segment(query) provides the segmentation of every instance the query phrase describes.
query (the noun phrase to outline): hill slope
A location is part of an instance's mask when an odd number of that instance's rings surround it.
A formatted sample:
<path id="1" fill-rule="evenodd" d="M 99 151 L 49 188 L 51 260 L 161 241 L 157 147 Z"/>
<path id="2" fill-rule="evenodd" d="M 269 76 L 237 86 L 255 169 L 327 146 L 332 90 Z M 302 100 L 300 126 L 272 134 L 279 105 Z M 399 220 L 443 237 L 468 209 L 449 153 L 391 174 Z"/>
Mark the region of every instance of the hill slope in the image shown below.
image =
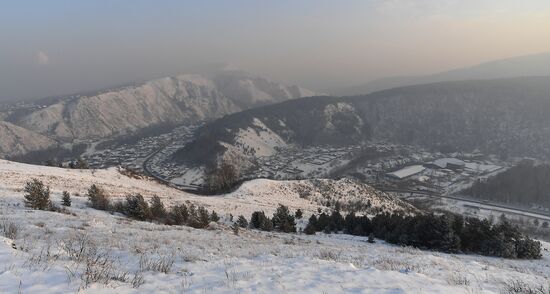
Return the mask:
<path id="1" fill-rule="evenodd" d="M 113 169 L 92 171 L 26 165 L 0 160 L 0 195 L 1 227 L 12 225 L 17 228 L 15 235 L 0 236 L 0 263 L 6 265 L 0 273 L 0 293 L 30 292 L 49 293 L 118 293 L 163 292 L 210 293 L 226 292 L 345 293 L 361 290 L 375 293 L 388 291 L 419 293 L 469 293 L 479 291 L 486 293 L 501 293 L 520 282 L 523 287 L 547 289 L 549 256 L 546 250 L 541 260 L 524 261 L 456 254 L 452 255 L 390 245 L 378 240 L 373 244 L 366 242 L 366 238 L 340 234 L 306 236 L 302 234 L 287 234 L 241 229 L 236 236 L 230 228 L 230 214 L 249 217 L 248 209 L 264 209 L 269 216 L 277 203 L 290 204 L 305 209 L 305 219 L 317 208 L 322 208 L 297 195 L 297 191 L 291 186 L 319 187 L 319 183 L 298 182 L 252 181 L 231 195 L 202 197 L 178 191 L 149 180 L 130 178 Z M 91 209 L 86 205 L 85 189 L 92 183 L 97 183 L 116 199 L 128 193 L 143 193 L 146 199 L 157 193 L 167 205 L 189 201 L 217 210 L 222 220 L 205 230 L 130 220 L 121 215 Z M 64 213 L 30 210 L 23 206 L 22 184 L 31 177 L 38 177 L 52 188 L 52 201 L 59 204 L 62 190 L 69 190 L 73 196 L 73 205 Z M 376 199 L 346 182 L 325 181 L 343 195 L 354 191 L 368 199 Z M 308 191 L 317 196 L 318 187 Z M 298 221 L 298 227 L 303 227 L 305 220 Z"/>
<path id="2" fill-rule="evenodd" d="M 198 138 L 175 155 L 176 160 L 191 163 L 194 159 L 201 164 L 213 159 L 212 154 L 223 154 L 230 144 L 232 151 L 239 150 L 245 156 L 253 156 L 250 146 L 258 146 L 257 142 L 243 143 L 243 129 L 275 134 L 284 140 L 283 144 L 309 146 L 322 144 L 339 146 L 359 143 L 366 140 L 383 140 L 396 143 L 420 146 L 440 151 L 472 151 L 476 149 L 489 154 L 543 157 L 550 158 L 550 144 L 547 139 L 550 135 L 550 117 L 546 115 L 550 110 L 550 78 L 545 77 L 494 80 L 447 82 L 398 88 L 361 96 L 342 98 L 329 97 L 300 99 L 234 114 L 208 124 L 199 130 Z"/>
<path id="3" fill-rule="evenodd" d="M 0 121 L 0 158 L 7 155 L 18 155 L 33 151 L 45 149 L 56 145 L 55 141 L 41 135 L 17 126 L 7 122 Z"/>

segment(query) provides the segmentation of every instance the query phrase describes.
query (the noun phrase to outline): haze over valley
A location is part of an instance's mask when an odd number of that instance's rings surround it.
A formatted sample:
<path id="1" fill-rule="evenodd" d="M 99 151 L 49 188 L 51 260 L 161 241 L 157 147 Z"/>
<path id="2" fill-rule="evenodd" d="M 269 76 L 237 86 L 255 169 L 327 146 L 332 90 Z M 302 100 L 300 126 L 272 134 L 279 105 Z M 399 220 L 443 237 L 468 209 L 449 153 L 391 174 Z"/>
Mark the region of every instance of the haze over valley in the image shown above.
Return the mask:
<path id="1" fill-rule="evenodd" d="M 550 287 L 550 5 L 545 1 L 308 1 L 104 1 L 56 1 L 7 2 L 0 12 L 0 165 L 0 265 L 0 293 L 522 293 L 549 293 Z"/>

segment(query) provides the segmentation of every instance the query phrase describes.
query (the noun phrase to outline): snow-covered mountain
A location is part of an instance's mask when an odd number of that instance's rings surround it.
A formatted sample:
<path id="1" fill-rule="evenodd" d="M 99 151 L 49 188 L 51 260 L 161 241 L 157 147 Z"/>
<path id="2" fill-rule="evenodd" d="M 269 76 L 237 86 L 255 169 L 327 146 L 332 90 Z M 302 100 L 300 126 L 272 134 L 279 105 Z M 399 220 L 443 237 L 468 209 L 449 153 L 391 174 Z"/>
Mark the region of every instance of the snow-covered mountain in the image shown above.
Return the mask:
<path id="1" fill-rule="evenodd" d="M 155 80 L 138 85 L 107 91 L 94 95 L 61 100 L 48 106 L 12 119 L 13 123 L 32 131 L 63 141 L 70 141 L 76 139 L 95 139 L 109 137 L 132 132 L 155 125 L 194 122 L 216 118 L 231 113 L 259 105 L 273 103 L 314 93 L 295 86 L 287 86 L 256 77 L 240 74 L 223 73 L 211 77 L 198 75 L 183 75 Z"/>
<path id="2" fill-rule="evenodd" d="M 5 265 L 0 272 L 0 292 L 5 293 L 184 293 L 346 293 L 360 291 L 368 293 L 391 292 L 416 293 L 509 293 L 513 286 L 547 291 L 549 252 L 544 250 L 541 260 L 520 260 L 461 254 L 449 254 L 393 245 L 377 239 L 370 244 L 365 237 L 342 234 L 291 234 L 242 229 L 236 235 L 230 227 L 232 216 L 249 218 L 252 211 L 262 210 L 270 216 L 279 204 L 287 205 L 291 210 L 302 209 L 305 216 L 297 221 L 297 226 L 302 229 L 313 212 L 330 209 L 321 204 L 326 196 L 336 200 L 360 197 L 385 211 L 404 207 L 394 198 L 349 180 L 334 181 L 328 180 L 283 182 L 263 180 L 248 182 L 232 194 L 213 196 L 197 196 L 162 185 L 155 181 L 127 176 L 113 168 L 106 170 L 75 170 L 29 165 L 0 160 L 0 264 Z M 133 220 L 122 215 L 90 208 L 85 193 L 93 183 L 107 191 L 112 200 L 124 199 L 124 195 L 141 193 L 147 201 L 155 194 L 167 205 L 195 203 L 217 212 L 221 220 L 203 229 Z M 59 212 L 27 209 L 23 204 L 23 186 L 35 177 L 51 188 L 51 201 L 59 206 L 62 191 L 67 190 L 72 196 L 72 205 Z M 550 244 L 542 243 L 547 250 Z"/>
<path id="3" fill-rule="evenodd" d="M 141 85 L 109 91 L 92 96 L 84 96 L 69 100 L 63 100 L 18 118 L 15 122 L 25 128 L 60 140 L 87 139 L 105 138 L 131 132 L 154 125 L 179 123 L 188 121 L 193 122 L 217 117 L 239 110 L 237 106 L 217 89 L 210 80 L 197 76 L 184 75 L 170 78 L 164 78 L 148 82 Z"/>
<path id="4" fill-rule="evenodd" d="M 7 155 L 18 155 L 33 151 L 42 150 L 56 145 L 55 141 L 41 135 L 7 122 L 0 121 L 0 157 Z"/>

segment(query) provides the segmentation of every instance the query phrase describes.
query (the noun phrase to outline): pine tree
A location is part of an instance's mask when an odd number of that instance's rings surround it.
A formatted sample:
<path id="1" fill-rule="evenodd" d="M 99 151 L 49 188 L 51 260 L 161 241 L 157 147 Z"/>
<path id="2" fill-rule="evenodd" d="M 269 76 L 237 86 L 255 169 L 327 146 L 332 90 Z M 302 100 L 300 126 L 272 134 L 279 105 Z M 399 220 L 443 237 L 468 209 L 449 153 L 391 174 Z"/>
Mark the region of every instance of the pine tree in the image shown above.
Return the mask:
<path id="1" fill-rule="evenodd" d="M 289 233 L 296 233 L 296 225 L 294 216 L 290 215 L 288 207 L 280 204 L 273 216 L 272 220 L 274 229 L 278 231 Z"/>
<path id="2" fill-rule="evenodd" d="M 151 198 L 150 203 L 150 209 L 152 217 L 157 220 L 165 218 L 167 213 L 165 207 L 159 196 L 158 198 L 156 195 Z"/>
<path id="3" fill-rule="evenodd" d="M 126 196 L 125 212 L 127 216 L 139 220 L 149 220 L 152 218 L 151 211 L 147 202 L 146 202 L 141 194 L 134 195 L 130 195 Z"/>
<path id="4" fill-rule="evenodd" d="M 254 229 L 259 229 L 265 231 L 269 231 L 273 230 L 273 224 L 272 220 L 265 216 L 265 213 L 262 211 L 254 211 L 251 217 L 250 226 L 250 227 Z"/>
<path id="5" fill-rule="evenodd" d="M 197 228 L 204 228 L 208 226 L 210 222 L 210 215 L 206 209 L 204 207 L 200 206 L 198 210 L 199 222 L 199 227 Z"/>
<path id="6" fill-rule="evenodd" d="M 32 179 L 32 181 L 26 183 L 24 190 L 26 194 L 24 196 L 24 200 L 25 206 L 33 209 L 44 210 L 48 209 L 51 205 L 50 198 L 50 191 L 49 187 L 44 186 L 43 182 L 37 179 Z"/>
<path id="7" fill-rule="evenodd" d="M 264 212 L 262 211 L 256 211 L 252 213 L 250 221 L 250 227 L 254 229 L 260 229 L 263 221 L 266 217 Z"/>
<path id="8" fill-rule="evenodd" d="M 70 207 L 72 203 L 70 195 L 67 191 L 63 191 L 62 194 L 62 205 L 68 207 Z"/>

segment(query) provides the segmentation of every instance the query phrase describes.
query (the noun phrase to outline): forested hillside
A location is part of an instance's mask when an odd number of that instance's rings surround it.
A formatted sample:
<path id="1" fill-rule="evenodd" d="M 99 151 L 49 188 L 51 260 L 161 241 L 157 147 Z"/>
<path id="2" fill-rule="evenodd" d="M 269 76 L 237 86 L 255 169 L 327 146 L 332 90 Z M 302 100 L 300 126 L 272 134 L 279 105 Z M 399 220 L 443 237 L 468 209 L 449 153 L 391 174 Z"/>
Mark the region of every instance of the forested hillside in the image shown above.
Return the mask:
<path id="1" fill-rule="evenodd" d="M 530 203 L 550 207 L 550 194 L 547 192 L 550 191 L 550 165 L 541 165 L 521 164 L 506 171 L 488 179 L 487 181 L 480 181 L 476 183 L 470 188 L 462 192 L 465 194 L 477 198 L 516 204 L 521 204 Z"/>
<path id="2" fill-rule="evenodd" d="M 285 143 L 303 146 L 324 145 L 342 146 L 359 143 L 366 140 L 381 140 L 389 142 L 420 146 L 436 151 L 451 152 L 458 151 L 469 152 L 477 150 L 487 154 L 495 154 L 503 158 L 514 156 L 550 157 L 550 115 L 550 76 L 498 80 L 449 82 L 398 88 L 361 96 L 339 98 L 331 97 L 299 99 L 234 114 L 205 125 L 199 132 L 196 140 L 176 154 L 176 160 L 184 161 L 190 158 L 201 161 L 201 156 L 196 156 L 195 151 L 202 152 L 207 148 L 209 156 L 213 152 L 220 155 L 227 149 L 221 142 L 231 144 L 242 141 L 240 130 L 257 129 L 260 123 L 278 136 L 284 139 Z"/>

